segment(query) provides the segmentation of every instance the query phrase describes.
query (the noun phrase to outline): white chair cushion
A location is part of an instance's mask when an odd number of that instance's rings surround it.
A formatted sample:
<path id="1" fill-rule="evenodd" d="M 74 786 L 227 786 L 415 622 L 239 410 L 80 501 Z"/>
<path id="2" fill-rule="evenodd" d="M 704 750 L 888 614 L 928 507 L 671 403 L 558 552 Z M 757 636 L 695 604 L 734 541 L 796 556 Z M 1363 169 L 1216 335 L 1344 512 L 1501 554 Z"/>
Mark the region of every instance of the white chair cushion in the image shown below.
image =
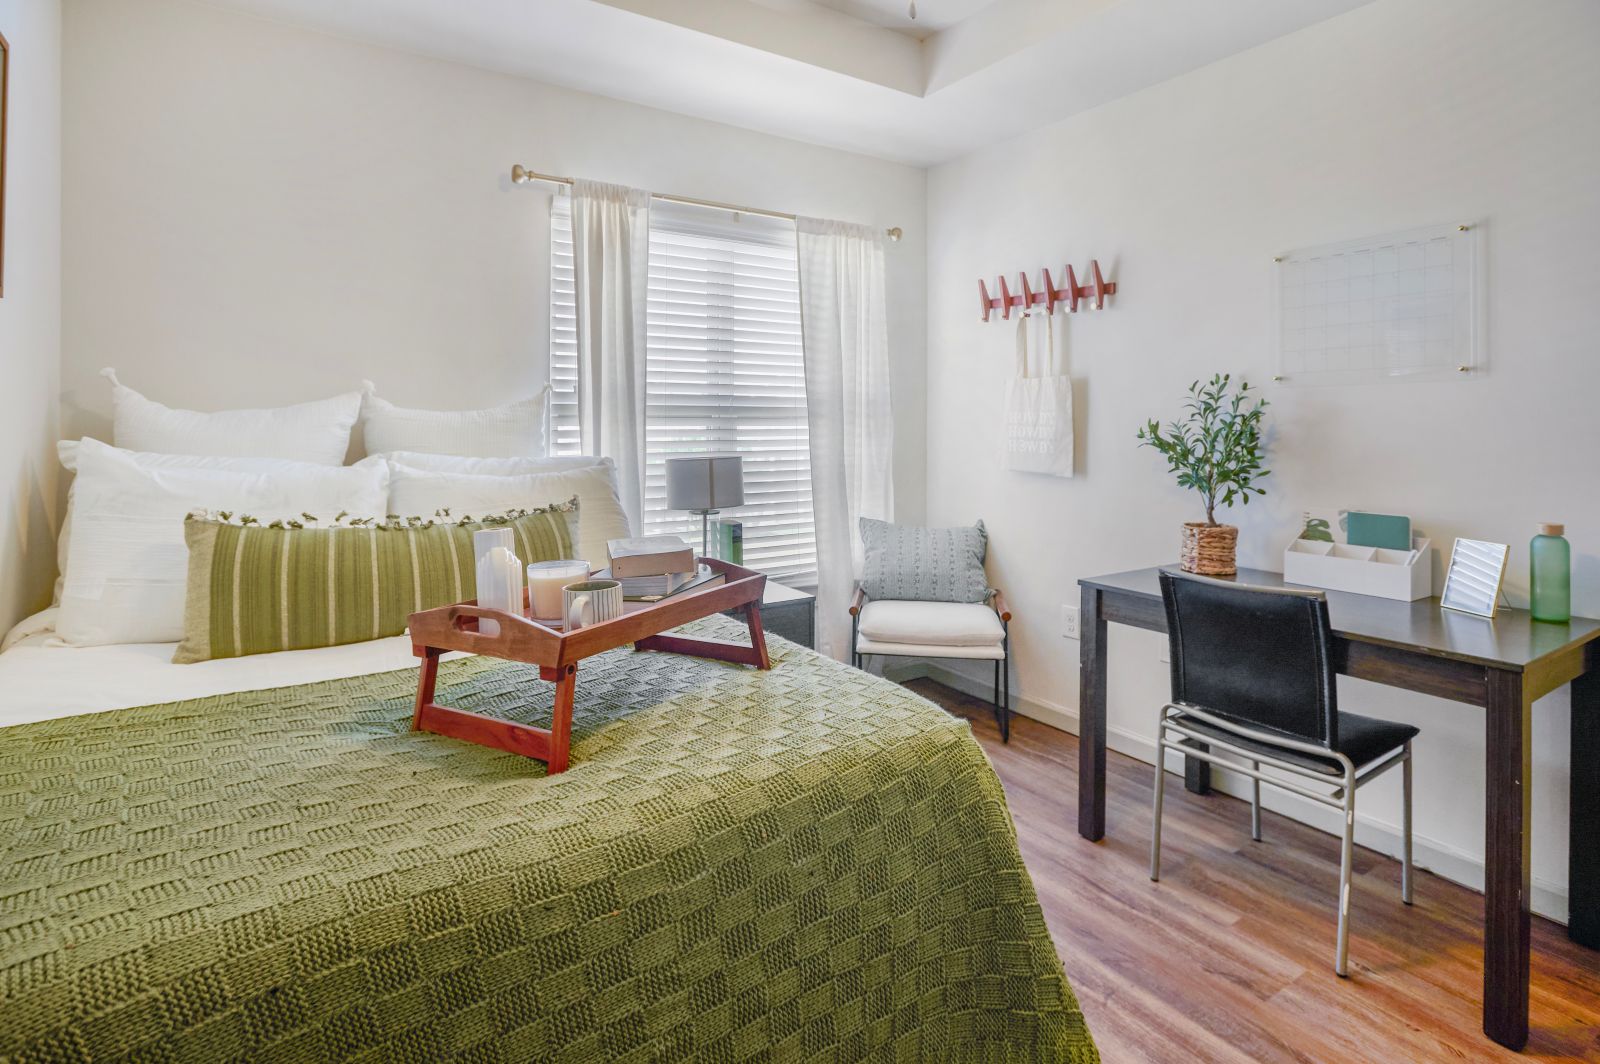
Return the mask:
<path id="1" fill-rule="evenodd" d="M 1006 634 L 996 612 L 986 604 L 927 601 L 874 600 L 866 603 L 859 616 L 858 631 L 862 641 L 880 645 L 889 644 L 953 648 L 993 648 L 998 651 Z"/>
<path id="2" fill-rule="evenodd" d="M 875 642 L 864 637 L 858 637 L 856 652 L 863 655 L 878 655 L 920 658 L 947 658 L 967 660 L 1004 660 L 1006 656 L 1003 644 L 975 647 L 962 647 L 926 644 L 888 643 Z"/>

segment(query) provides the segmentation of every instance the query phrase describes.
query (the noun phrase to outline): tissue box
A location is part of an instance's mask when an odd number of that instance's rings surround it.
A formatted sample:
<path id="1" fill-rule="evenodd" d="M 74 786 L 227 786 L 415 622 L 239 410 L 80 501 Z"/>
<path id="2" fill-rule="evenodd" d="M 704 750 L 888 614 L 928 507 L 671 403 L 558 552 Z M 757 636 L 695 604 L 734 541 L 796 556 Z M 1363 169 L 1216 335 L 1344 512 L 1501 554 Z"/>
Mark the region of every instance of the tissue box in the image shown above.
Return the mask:
<path id="1" fill-rule="evenodd" d="M 1433 549 L 1428 538 L 1413 537 L 1413 550 L 1405 551 L 1297 539 L 1285 550 L 1283 575 L 1285 582 L 1411 602 L 1432 595 L 1432 567 Z"/>

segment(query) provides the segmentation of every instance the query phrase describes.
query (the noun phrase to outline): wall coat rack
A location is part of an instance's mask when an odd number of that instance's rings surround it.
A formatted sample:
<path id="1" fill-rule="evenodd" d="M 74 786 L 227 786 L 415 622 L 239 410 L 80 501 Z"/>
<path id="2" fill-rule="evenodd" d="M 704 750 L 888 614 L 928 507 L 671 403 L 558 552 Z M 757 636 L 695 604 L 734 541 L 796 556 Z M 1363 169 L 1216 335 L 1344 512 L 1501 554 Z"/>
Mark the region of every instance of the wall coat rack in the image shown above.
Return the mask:
<path id="1" fill-rule="evenodd" d="M 1002 319 L 1009 320 L 1013 306 L 1027 312 L 1032 306 L 1041 305 L 1052 315 L 1058 304 L 1065 305 L 1070 313 L 1077 313 L 1080 305 L 1092 299 L 1094 309 L 1104 309 L 1105 297 L 1117 292 L 1117 282 L 1104 280 L 1097 260 L 1091 260 L 1089 283 L 1080 285 L 1071 264 L 1067 266 L 1063 286 L 1055 287 L 1048 267 L 1042 271 L 1043 283 L 1042 290 L 1036 292 L 1032 290 L 1026 273 L 1019 273 L 1020 293 L 1012 293 L 1003 274 L 998 279 L 999 297 L 991 297 L 985 281 L 979 280 L 982 320 L 988 322 L 993 311 L 1000 310 Z"/>

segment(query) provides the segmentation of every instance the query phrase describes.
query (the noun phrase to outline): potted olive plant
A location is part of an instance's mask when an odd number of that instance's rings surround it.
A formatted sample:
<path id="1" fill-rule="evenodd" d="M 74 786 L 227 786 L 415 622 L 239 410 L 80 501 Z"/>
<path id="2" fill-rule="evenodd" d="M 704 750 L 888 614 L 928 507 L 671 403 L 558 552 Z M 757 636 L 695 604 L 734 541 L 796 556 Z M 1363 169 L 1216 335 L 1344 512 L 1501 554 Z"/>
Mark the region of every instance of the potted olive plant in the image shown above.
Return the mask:
<path id="1" fill-rule="evenodd" d="M 1251 396 L 1249 385 L 1242 380 L 1235 391 L 1229 374 L 1218 374 L 1205 384 L 1197 380 L 1190 386 L 1184 415 L 1164 427 L 1152 419 L 1136 434 L 1142 445 L 1156 449 L 1166 460 L 1179 485 L 1199 492 L 1204 503 L 1206 521 L 1184 523 L 1181 560 L 1183 570 L 1210 575 L 1233 575 L 1236 571 L 1237 527 L 1216 522 L 1216 506 L 1230 507 L 1236 499 L 1248 504 L 1251 494 L 1266 494 L 1253 483 L 1271 472 L 1263 468 L 1262 414 L 1267 402 Z"/>

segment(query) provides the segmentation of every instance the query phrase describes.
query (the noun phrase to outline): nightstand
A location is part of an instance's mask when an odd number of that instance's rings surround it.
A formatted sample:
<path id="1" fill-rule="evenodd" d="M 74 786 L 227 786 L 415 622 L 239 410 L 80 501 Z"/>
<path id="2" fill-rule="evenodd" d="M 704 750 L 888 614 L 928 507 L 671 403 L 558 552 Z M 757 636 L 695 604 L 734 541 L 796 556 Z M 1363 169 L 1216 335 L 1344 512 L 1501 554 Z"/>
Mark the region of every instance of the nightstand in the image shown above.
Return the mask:
<path id="1" fill-rule="evenodd" d="M 814 621 L 815 599 L 813 595 L 785 586 L 769 578 L 766 583 L 762 603 L 762 620 L 764 630 L 814 650 L 815 636 Z"/>

